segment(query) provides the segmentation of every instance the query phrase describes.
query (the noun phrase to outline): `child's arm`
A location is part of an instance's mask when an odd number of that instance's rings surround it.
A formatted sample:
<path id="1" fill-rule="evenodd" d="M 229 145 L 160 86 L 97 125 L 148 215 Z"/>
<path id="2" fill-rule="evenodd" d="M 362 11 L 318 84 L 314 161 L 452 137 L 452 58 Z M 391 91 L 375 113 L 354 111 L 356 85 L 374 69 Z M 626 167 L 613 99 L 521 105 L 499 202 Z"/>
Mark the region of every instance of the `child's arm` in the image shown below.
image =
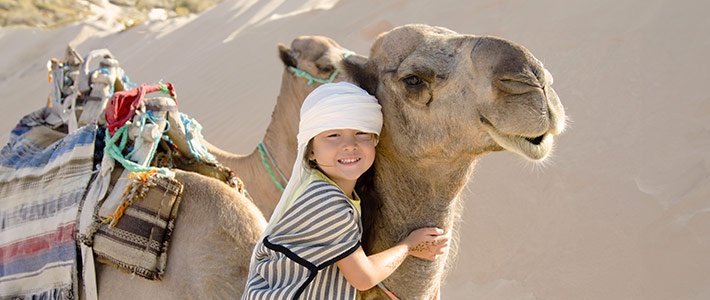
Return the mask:
<path id="1" fill-rule="evenodd" d="M 431 227 L 417 229 L 411 233 L 405 239 L 394 246 L 384 251 L 368 256 L 366 256 L 361 246 L 355 252 L 335 263 L 350 284 L 359 290 L 366 290 L 371 288 L 392 274 L 397 267 L 410 255 L 429 260 L 434 260 L 438 256 L 444 254 L 445 249 L 448 245 L 449 238 L 441 229 Z"/>

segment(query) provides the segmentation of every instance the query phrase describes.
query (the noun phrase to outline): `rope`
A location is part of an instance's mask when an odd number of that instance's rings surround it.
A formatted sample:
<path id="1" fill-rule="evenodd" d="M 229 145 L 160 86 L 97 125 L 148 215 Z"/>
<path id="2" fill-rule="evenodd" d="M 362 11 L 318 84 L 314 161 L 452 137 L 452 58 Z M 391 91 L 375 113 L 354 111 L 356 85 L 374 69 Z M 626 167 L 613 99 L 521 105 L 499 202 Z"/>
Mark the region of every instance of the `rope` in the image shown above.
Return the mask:
<path id="1" fill-rule="evenodd" d="M 88 73 L 90 77 L 93 73 L 98 72 L 99 72 L 105 75 L 109 75 L 111 74 L 111 70 L 107 68 L 97 68 Z M 110 85 L 110 93 L 108 96 L 109 98 L 114 94 L 115 90 L 115 89 L 113 81 Z M 93 84 L 92 82 L 91 87 L 93 90 Z"/>
<path id="2" fill-rule="evenodd" d="M 393 294 L 390 290 L 386 288 L 382 282 L 381 282 L 377 284 L 392 300 L 398 300 L 400 299 Z"/>
<path id="3" fill-rule="evenodd" d="M 262 142 L 261 141 L 259 145 L 263 148 L 263 149 L 266 155 L 269 159 L 271 163 L 274 167 L 281 178 L 284 182 L 288 182 L 288 180 L 284 174 L 282 172 L 276 163 L 274 159 L 271 155 L 268 149 L 264 143 Z"/>
<path id="4" fill-rule="evenodd" d="M 125 86 L 124 89 L 132 89 L 136 87 L 137 86 L 136 83 L 131 82 L 129 76 L 125 74 L 122 76 L 122 80 Z"/>
<path id="5" fill-rule="evenodd" d="M 180 114 L 181 119 L 185 128 L 185 132 L 187 141 L 191 155 L 195 157 L 198 162 L 201 161 L 201 158 L 210 161 L 215 161 L 216 157 L 210 153 L 208 151 L 204 146 L 199 143 L 199 140 L 203 137 L 201 133 L 202 127 L 197 121 L 189 117 L 183 113 Z M 193 138 L 196 138 L 197 142 L 193 144 Z"/>
<path id="6" fill-rule="evenodd" d="M 399 298 L 395 296 L 393 292 L 386 288 L 382 282 L 380 282 L 376 285 L 379 287 L 393 300 L 400 300 Z M 438 287 L 437 287 L 436 291 L 432 300 L 439 300 L 440 291 Z"/>
<path id="7" fill-rule="evenodd" d="M 151 110 L 147 110 L 144 114 L 140 115 L 140 118 L 137 124 L 140 126 L 140 132 L 138 136 L 141 137 L 144 132 L 146 121 L 149 120 L 155 125 L 155 121 L 166 121 L 166 129 L 162 133 L 166 133 L 170 127 L 170 123 L 165 119 L 154 116 Z M 133 147 L 133 150 L 126 155 L 127 158 L 133 155 L 135 151 L 139 149 L 143 142 L 143 138 L 138 138 L 136 143 Z M 153 156 L 158 146 L 157 142 L 160 138 L 159 136 L 154 142 L 153 150 L 152 148 L 151 152 Z"/>
<path id="8" fill-rule="evenodd" d="M 123 124 L 112 137 L 106 128 L 104 153 L 118 162 L 126 169 L 132 172 L 147 172 L 156 171 L 168 177 L 174 177 L 174 172 L 173 172 L 166 168 L 159 168 L 147 166 L 152 160 L 158 144 L 156 139 L 148 159 L 146 160 L 145 165 L 138 164 L 126 158 L 122 153 L 127 143 L 128 137 L 128 128 L 130 125 Z M 139 148 L 137 144 L 132 152 Z M 144 123 L 141 127 L 141 134 L 143 129 Z M 120 142 L 118 146 L 115 144 L 120 140 Z"/>
<path id="9" fill-rule="evenodd" d="M 266 159 L 263 148 L 262 143 L 259 143 L 258 146 L 259 151 L 262 161 L 262 163 L 271 177 L 278 189 L 282 192 L 284 191 L 284 188 L 278 180 L 274 173 L 267 162 Z"/>
<path id="10" fill-rule="evenodd" d="M 284 189 L 274 174 L 271 168 L 266 160 L 265 153 L 273 165 L 284 182 L 288 182 L 288 180 L 278 167 L 273 158 L 268 151 L 263 142 L 258 143 L 258 147 L 263 164 L 272 178 L 276 186 L 277 186 L 283 193 Z M 337 67 L 328 79 L 323 79 L 317 78 L 311 75 L 307 72 L 303 70 L 296 67 L 290 66 L 288 69 L 292 71 L 296 77 L 303 77 L 308 79 L 308 85 L 312 87 L 314 82 L 325 83 L 332 83 L 339 72 L 339 70 Z M 355 53 L 352 51 L 348 51 L 342 56 L 346 59 Z"/>
<path id="11" fill-rule="evenodd" d="M 163 88 L 160 90 L 162 93 L 170 95 L 170 96 L 175 102 L 177 105 L 176 95 L 176 91 L 171 87 L 172 83 L 164 84 L 161 79 L 158 84 Z"/>
<path id="12" fill-rule="evenodd" d="M 332 83 L 335 78 L 339 72 L 338 68 L 334 71 L 328 79 L 323 79 L 317 78 L 311 75 L 307 72 L 303 70 L 289 65 L 288 69 L 292 71 L 296 77 L 303 77 L 309 79 L 308 85 L 312 87 L 314 82 L 323 83 Z M 352 51 L 348 51 L 342 56 L 346 59 L 355 53 Z"/>
<path id="13" fill-rule="evenodd" d="M 293 71 L 295 76 L 307 78 L 309 80 L 308 84 L 309 86 L 313 86 L 313 82 L 326 83 L 332 83 L 336 76 L 339 72 L 339 69 L 335 68 L 337 69 L 331 74 L 330 78 L 326 79 L 321 79 L 314 77 L 305 71 L 295 67 L 291 66 L 290 65 L 289 70 Z"/>
<path id="14" fill-rule="evenodd" d="M 93 74 L 94 72 L 98 72 L 97 71 L 102 73 L 103 74 L 108 75 L 110 74 L 110 70 L 107 68 L 98 68 L 93 70 L 88 74 Z"/>

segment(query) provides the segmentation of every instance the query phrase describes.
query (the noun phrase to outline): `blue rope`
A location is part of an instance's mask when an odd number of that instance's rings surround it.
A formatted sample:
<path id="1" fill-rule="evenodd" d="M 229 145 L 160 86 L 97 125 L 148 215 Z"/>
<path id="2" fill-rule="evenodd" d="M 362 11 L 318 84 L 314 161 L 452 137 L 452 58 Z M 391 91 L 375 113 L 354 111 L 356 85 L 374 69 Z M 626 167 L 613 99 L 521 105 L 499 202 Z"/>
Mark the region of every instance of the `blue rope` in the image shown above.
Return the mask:
<path id="1" fill-rule="evenodd" d="M 100 72 L 103 74 L 108 75 L 111 73 L 109 69 L 107 68 L 99 68 L 95 69 L 88 73 L 91 75 L 95 72 Z M 111 87 L 109 96 L 108 96 L 109 98 L 114 94 L 115 90 L 114 83 L 111 83 Z M 91 87 L 93 90 L 93 84 L 92 82 Z"/>
<path id="2" fill-rule="evenodd" d="M 168 120 L 161 118 L 155 117 L 152 111 L 148 109 L 144 114 L 140 115 L 140 120 L 135 124 L 140 127 L 139 137 L 142 137 L 145 129 L 146 121 L 151 121 L 151 123 L 156 124 L 156 121 L 166 121 L 166 129 L 161 133 L 164 134 L 170 129 L 170 124 Z M 143 142 L 143 138 L 138 138 L 136 143 L 133 147 L 132 151 L 125 156 L 130 157 L 133 153 L 139 149 Z M 154 142 L 153 148 L 151 152 L 151 160 L 157 148 L 158 142 L 159 137 L 157 137 Z"/>
<path id="3" fill-rule="evenodd" d="M 102 73 L 103 74 L 108 75 L 110 74 L 110 70 L 107 68 L 98 68 L 93 70 L 89 73 L 92 74 L 97 71 Z"/>
<path id="4" fill-rule="evenodd" d="M 169 131 L 170 127 L 171 126 L 169 121 L 166 119 L 161 118 L 157 117 L 154 116 L 152 111 L 150 110 L 149 110 L 145 113 L 148 114 L 151 120 L 154 121 L 165 121 L 166 123 L 166 128 L 163 132 L 163 134 L 167 133 Z"/>
<path id="5" fill-rule="evenodd" d="M 122 78 L 122 80 L 125 86 L 123 87 L 127 90 L 129 90 L 134 88 L 137 86 L 136 83 L 131 82 L 129 76 L 125 74 L 124 74 Z"/>
<path id="6" fill-rule="evenodd" d="M 191 155 L 195 157 L 198 162 L 202 159 L 205 159 L 209 161 L 216 161 L 216 157 L 210 153 L 208 151 L 199 141 L 202 137 L 201 131 L 203 127 L 195 120 L 183 113 L 180 113 L 181 119 L 185 128 L 185 132 L 187 141 Z M 193 144 L 193 137 L 196 138 L 197 142 Z"/>

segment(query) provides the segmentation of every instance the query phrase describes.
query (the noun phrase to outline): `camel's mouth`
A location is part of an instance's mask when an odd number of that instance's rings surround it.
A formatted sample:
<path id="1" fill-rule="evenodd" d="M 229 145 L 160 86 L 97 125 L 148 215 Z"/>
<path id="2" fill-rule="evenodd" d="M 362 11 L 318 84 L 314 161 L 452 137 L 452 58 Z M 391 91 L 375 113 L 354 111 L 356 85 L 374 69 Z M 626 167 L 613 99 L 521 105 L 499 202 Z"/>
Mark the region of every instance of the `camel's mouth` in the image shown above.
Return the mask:
<path id="1" fill-rule="evenodd" d="M 541 144 L 545 136 L 546 135 L 542 135 L 534 138 L 531 138 L 525 137 L 525 141 L 526 140 L 532 144 L 537 145 Z"/>
<path id="2" fill-rule="evenodd" d="M 496 143 L 505 149 L 521 155 L 528 159 L 537 161 L 545 159 L 548 156 L 552 149 L 554 139 L 552 134 L 548 133 L 535 137 L 528 137 L 504 133 L 497 130 L 493 124 L 482 115 L 480 118 L 481 123 L 486 130 Z"/>

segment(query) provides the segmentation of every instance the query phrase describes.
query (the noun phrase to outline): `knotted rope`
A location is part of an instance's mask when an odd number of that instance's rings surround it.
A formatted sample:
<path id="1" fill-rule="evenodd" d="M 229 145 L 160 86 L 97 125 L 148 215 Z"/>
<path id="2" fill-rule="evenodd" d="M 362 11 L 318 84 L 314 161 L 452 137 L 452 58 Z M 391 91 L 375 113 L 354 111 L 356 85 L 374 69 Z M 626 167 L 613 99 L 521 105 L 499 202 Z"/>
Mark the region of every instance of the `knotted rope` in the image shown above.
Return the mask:
<path id="1" fill-rule="evenodd" d="M 148 119 L 153 122 L 164 119 L 157 118 L 153 116 L 151 110 L 146 113 L 142 114 L 137 125 L 140 126 L 140 132 L 132 151 L 125 156 L 122 153 L 128 141 L 128 128 L 132 124 L 125 124 L 118 129 L 112 137 L 107 127 L 106 131 L 104 153 L 120 163 L 124 168 L 133 172 L 146 172 L 155 171 L 169 177 L 174 177 L 174 173 L 167 168 L 159 168 L 149 166 L 155 154 L 158 145 L 158 141 L 161 136 L 156 137 L 152 148 L 147 158 L 143 164 L 139 164 L 128 159 L 142 144 L 142 136 L 145 129 L 145 124 Z M 167 132 L 167 128 L 164 132 L 163 133 Z M 116 145 L 117 141 L 120 144 Z M 169 127 L 169 123 L 166 127 Z"/>
<path id="2" fill-rule="evenodd" d="M 200 123 L 186 115 L 187 114 L 180 113 L 181 120 L 185 128 L 185 131 L 187 142 L 191 155 L 195 157 L 198 162 L 199 162 L 203 159 L 210 161 L 216 161 L 216 157 L 210 153 L 208 151 L 199 141 L 203 138 L 202 133 L 201 135 L 202 127 Z"/>
<path id="3" fill-rule="evenodd" d="M 159 168 L 149 167 L 157 148 L 159 139 L 167 130 L 156 137 L 148 157 L 143 164 L 139 164 L 128 159 L 122 153 L 127 143 L 128 137 L 128 128 L 127 121 L 131 119 L 142 103 L 145 94 L 158 91 L 169 94 L 173 100 L 177 105 L 176 94 L 174 88 L 171 83 L 165 84 L 160 81 L 159 85 L 152 86 L 148 86 L 144 84 L 133 90 L 120 91 L 113 94 L 108 104 L 106 111 L 107 126 L 106 131 L 104 153 L 120 163 L 124 168 L 133 172 L 146 172 L 154 170 L 162 174 L 170 177 L 174 177 L 174 173 L 166 168 Z M 168 129 L 170 125 L 167 120 L 159 118 L 153 116 L 152 111 L 148 111 L 141 115 L 135 125 L 140 127 L 140 132 L 133 150 L 126 156 L 130 157 L 142 144 L 142 138 L 145 128 L 146 122 L 149 121 L 154 124 L 158 121 L 165 121 Z"/>

